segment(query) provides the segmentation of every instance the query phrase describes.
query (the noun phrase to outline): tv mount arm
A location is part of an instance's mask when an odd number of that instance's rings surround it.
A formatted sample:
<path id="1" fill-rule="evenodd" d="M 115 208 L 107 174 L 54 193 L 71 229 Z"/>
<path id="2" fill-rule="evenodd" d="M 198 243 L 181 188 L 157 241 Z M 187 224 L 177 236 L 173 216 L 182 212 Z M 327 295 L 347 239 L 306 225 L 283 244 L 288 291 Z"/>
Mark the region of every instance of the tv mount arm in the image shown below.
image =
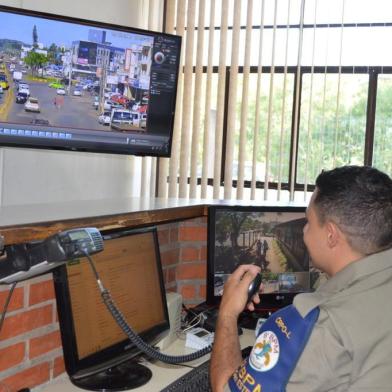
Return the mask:
<path id="1" fill-rule="evenodd" d="M 187 362 L 197 359 L 207 354 L 212 350 L 212 345 L 190 354 L 181 356 L 166 355 L 158 351 L 153 347 L 144 342 L 128 324 L 120 311 L 114 302 L 109 292 L 104 286 L 100 278 L 90 255 L 99 252 L 103 250 L 103 239 L 97 228 L 80 228 L 61 232 L 52 236 L 37 244 L 26 244 L 11 246 L 6 249 L 7 255 L 6 261 L 0 264 L 0 283 L 13 283 L 39 275 L 70 261 L 76 258 L 86 257 L 90 264 L 97 282 L 103 301 L 116 322 L 133 344 L 150 357 L 167 363 L 176 364 Z"/>

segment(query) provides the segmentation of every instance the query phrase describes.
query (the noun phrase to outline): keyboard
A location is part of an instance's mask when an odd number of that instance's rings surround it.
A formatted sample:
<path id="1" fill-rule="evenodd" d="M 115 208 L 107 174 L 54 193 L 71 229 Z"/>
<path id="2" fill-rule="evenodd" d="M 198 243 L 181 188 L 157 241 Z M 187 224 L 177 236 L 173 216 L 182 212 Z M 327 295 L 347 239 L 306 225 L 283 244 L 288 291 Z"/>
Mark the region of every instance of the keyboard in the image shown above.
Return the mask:
<path id="1" fill-rule="evenodd" d="M 209 367 L 211 361 L 207 360 L 184 375 L 160 391 L 163 392 L 210 392 L 211 390 L 209 379 Z M 249 346 L 242 350 L 242 357 L 244 358 L 249 356 L 252 348 L 252 346 Z"/>

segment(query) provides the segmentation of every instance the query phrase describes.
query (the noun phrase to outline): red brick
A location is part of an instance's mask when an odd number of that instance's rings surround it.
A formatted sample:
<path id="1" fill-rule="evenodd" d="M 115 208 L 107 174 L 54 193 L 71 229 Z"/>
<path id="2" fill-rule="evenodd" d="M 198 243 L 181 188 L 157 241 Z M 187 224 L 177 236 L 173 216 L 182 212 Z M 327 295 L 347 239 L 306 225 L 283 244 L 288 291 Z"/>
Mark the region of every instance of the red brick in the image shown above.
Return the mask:
<path id="1" fill-rule="evenodd" d="M 10 386 L 4 383 L 3 380 L 0 380 L 0 392 L 9 392 L 11 391 Z"/>
<path id="2" fill-rule="evenodd" d="M 177 242 L 179 237 L 179 232 L 178 227 L 172 227 L 170 230 L 170 242 Z"/>
<path id="3" fill-rule="evenodd" d="M 185 248 L 181 248 L 181 253 L 180 260 L 183 261 L 187 262 L 188 261 L 198 261 L 199 259 L 199 249 L 197 248 L 187 247 Z"/>
<path id="4" fill-rule="evenodd" d="M 25 343 L 21 342 L 14 345 L 6 347 L 7 348 L 0 349 L 0 372 L 11 367 L 15 366 L 23 361 L 25 352 Z"/>
<path id="5" fill-rule="evenodd" d="M 32 330 L 48 324 L 52 323 L 52 317 L 53 309 L 52 305 L 47 305 L 42 307 L 17 314 L 13 316 L 7 317 L 4 322 L 2 330 L 0 334 L 0 340 L 4 340 Z"/>
<path id="6" fill-rule="evenodd" d="M 169 243 L 170 236 L 170 232 L 169 229 L 160 229 L 162 230 L 158 230 L 158 236 L 159 244 L 160 246 L 165 245 Z"/>
<path id="7" fill-rule="evenodd" d="M 21 287 L 19 288 L 15 288 L 15 290 L 14 290 L 8 307 L 7 312 L 23 308 L 24 289 L 25 288 Z M 8 296 L 9 290 L 8 291 L 4 291 L 0 292 L 0 309 L 3 309 L 5 303 Z"/>
<path id="8" fill-rule="evenodd" d="M 204 224 L 207 224 L 207 222 L 206 218 L 199 217 L 201 218 L 197 218 L 189 219 L 181 221 L 181 226 L 200 226 Z"/>
<path id="9" fill-rule="evenodd" d="M 199 294 L 200 298 L 205 299 L 206 299 L 206 285 L 200 285 L 199 292 Z"/>
<path id="10" fill-rule="evenodd" d="M 204 279 L 206 276 L 206 264 L 204 263 L 186 263 L 188 264 L 184 264 L 178 265 L 177 270 L 177 280 L 192 279 Z"/>
<path id="11" fill-rule="evenodd" d="M 207 261 L 207 248 L 208 247 L 204 246 L 200 248 L 200 260 L 203 261 Z"/>
<path id="12" fill-rule="evenodd" d="M 45 362 L 20 372 L 2 380 L 2 383 L 6 384 L 10 388 L 11 392 L 17 391 L 23 388 L 31 388 L 39 385 L 49 380 L 50 373 L 50 366 L 49 362 Z"/>
<path id="13" fill-rule="evenodd" d="M 196 226 L 194 227 L 180 227 L 179 230 L 179 236 L 178 240 L 181 241 L 206 241 L 207 239 L 207 228 L 205 227 L 200 227 Z"/>
<path id="14" fill-rule="evenodd" d="M 181 294 L 183 298 L 183 299 L 187 300 L 188 299 L 194 299 L 196 296 L 196 289 L 194 285 L 185 285 L 181 287 Z"/>
<path id="15" fill-rule="evenodd" d="M 167 266 L 174 265 L 178 264 L 179 260 L 179 249 L 172 249 L 161 253 L 161 261 L 163 266 Z"/>
<path id="16" fill-rule="evenodd" d="M 53 332 L 46 335 L 31 339 L 29 343 L 29 355 L 30 359 L 36 357 L 53 350 L 61 347 L 61 339 L 59 330 Z"/>
<path id="17" fill-rule="evenodd" d="M 54 288 L 53 281 L 51 280 L 50 280 L 30 285 L 29 302 L 29 306 L 34 305 L 38 303 L 47 301 L 55 298 Z"/>
<path id="18" fill-rule="evenodd" d="M 65 372 L 64 358 L 63 359 L 63 356 L 55 358 L 53 368 L 53 378 L 57 377 L 63 373 Z"/>

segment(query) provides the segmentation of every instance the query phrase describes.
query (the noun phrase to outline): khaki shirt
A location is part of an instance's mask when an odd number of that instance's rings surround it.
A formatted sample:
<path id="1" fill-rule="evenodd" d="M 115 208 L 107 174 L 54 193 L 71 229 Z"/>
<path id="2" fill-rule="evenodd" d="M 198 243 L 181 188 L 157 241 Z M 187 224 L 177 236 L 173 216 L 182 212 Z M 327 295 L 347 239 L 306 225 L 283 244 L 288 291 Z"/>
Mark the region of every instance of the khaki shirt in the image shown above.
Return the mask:
<path id="1" fill-rule="evenodd" d="M 321 392 L 325 391 L 336 392 L 347 391 L 354 392 L 392 392 L 392 306 L 390 302 L 392 298 L 392 249 L 388 250 L 366 257 L 349 265 L 327 281 L 314 293 L 301 294 L 295 297 L 294 304 L 303 316 L 316 306 L 320 306 L 320 316 L 287 386 L 286 392 Z"/>
<path id="2" fill-rule="evenodd" d="M 295 297 L 294 303 L 303 317 L 318 305 L 320 309 L 319 318 L 286 388 L 287 392 L 392 392 L 392 303 L 392 249 L 372 255 L 352 263 L 328 280 L 313 293 L 300 294 Z M 227 384 L 225 391 L 229 390 Z"/>

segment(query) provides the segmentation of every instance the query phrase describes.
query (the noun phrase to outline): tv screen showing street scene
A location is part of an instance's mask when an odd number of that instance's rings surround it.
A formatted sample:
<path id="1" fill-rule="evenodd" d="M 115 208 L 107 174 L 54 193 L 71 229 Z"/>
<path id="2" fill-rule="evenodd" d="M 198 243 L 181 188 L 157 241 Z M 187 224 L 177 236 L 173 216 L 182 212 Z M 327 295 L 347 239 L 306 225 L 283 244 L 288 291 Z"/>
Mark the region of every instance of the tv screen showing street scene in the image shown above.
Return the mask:
<path id="1" fill-rule="evenodd" d="M 4 145 L 18 145 L 30 147 L 63 148 L 148 155 L 169 156 L 173 127 L 181 41 L 180 37 L 165 34 L 23 10 L 0 6 L 0 134 L 0 143 Z"/>
<path id="2" fill-rule="evenodd" d="M 260 266 L 262 277 L 260 292 L 265 294 L 278 293 L 294 293 L 312 291 L 317 283 L 318 272 L 312 265 L 303 240 L 303 228 L 306 223 L 304 210 L 292 212 L 288 211 L 266 211 L 237 208 L 216 209 L 213 229 L 213 258 L 212 262 L 214 278 L 214 296 L 221 296 L 223 292 L 223 287 L 229 275 L 241 264 L 254 264 Z"/>

